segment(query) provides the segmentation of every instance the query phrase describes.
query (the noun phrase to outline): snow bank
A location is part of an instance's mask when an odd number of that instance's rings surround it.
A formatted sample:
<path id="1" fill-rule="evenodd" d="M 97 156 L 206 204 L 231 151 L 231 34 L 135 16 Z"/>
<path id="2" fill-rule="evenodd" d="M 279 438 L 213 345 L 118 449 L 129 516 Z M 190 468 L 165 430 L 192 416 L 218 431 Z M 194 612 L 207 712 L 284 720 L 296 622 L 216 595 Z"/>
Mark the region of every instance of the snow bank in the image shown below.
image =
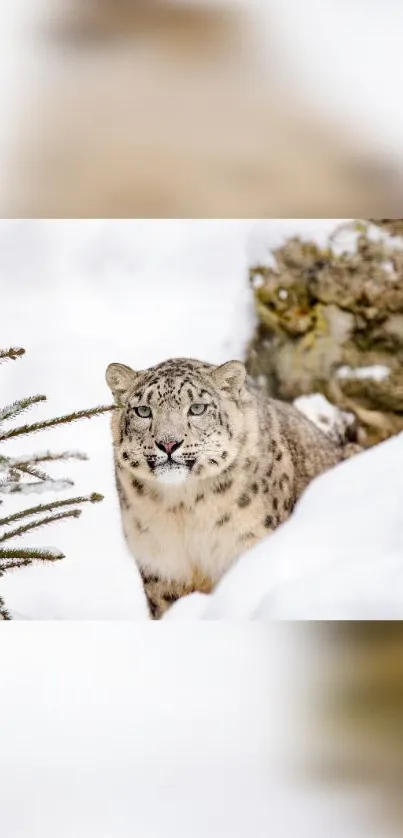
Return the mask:
<path id="1" fill-rule="evenodd" d="M 304 494 L 289 521 L 245 555 L 225 577 L 212 595 L 194 595 L 174 605 L 165 619 L 197 618 L 204 619 L 395 619 L 403 617 L 403 433 L 392 439 L 343 463 L 313 482 Z"/>

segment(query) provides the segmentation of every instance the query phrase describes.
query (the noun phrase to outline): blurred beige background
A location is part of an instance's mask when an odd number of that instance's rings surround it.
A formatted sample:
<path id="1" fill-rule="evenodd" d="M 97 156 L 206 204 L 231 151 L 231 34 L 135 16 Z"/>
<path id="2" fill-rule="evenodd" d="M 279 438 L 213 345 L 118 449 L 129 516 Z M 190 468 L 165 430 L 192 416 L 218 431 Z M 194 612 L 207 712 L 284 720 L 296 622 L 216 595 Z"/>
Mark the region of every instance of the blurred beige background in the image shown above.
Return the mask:
<path id="1" fill-rule="evenodd" d="M 29 11 L 24 11 L 24 0 L 18 0 L 24 57 L 18 83 L 19 106 L 13 115 L 13 135 L 8 154 L 7 177 L 3 185 L 3 215 L 31 217 L 67 216 L 142 217 L 239 217 L 401 214 L 401 192 L 395 162 L 373 147 L 368 137 L 340 118 L 340 109 L 324 108 L 313 87 L 297 84 L 298 67 L 288 61 L 292 42 L 287 43 L 287 16 L 278 24 L 278 3 L 240 0 L 62 0 L 57 3 L 31 0 Z M 293 20 L 299 15 L 306 31 L 309 1 L 296 5 Z M 327 22 L 313 17 L 314 38 L 320 38 Z"/>

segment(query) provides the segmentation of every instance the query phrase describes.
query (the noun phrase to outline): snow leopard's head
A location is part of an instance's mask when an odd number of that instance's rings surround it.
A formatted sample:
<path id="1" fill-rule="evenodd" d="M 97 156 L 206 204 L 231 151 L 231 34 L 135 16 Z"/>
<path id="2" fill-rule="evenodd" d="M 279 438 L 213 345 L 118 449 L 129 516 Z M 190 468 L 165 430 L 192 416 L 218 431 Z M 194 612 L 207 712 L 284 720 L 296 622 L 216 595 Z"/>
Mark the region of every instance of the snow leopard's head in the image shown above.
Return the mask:
<path id="1" fill-rule="evenodd" d="M 245 418 L 242 402 L 246 372 L 242 362 L 232 361 L 219 367 L 189 359 L 172 359 L 144 371 L 135 371 L 127 366 L 115 363 L 108 365 L 106 379 L 119 409 L 114 412 L 112 423 L 116 460 L 122 467 L 131 471 L 136 479 L 140 477 L 154 479 L 167 484 L 178 484 L 189 478 L 201 479 L 217 476 L 231 467 L 245 439 L 244 428 Z"/>

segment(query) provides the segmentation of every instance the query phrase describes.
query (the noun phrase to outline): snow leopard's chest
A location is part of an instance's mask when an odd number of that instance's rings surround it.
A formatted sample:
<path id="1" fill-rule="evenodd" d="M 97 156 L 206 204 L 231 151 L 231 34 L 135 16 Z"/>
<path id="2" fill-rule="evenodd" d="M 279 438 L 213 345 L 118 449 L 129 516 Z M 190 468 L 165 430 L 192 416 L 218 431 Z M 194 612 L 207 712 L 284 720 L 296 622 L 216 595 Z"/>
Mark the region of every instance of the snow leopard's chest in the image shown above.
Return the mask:
<path id="1" fill-rule="evenodd" d="M 264 469 L 259 474 L 247 479 L 244 474 L 234 476 L 229 487 L 221 491 L 197 492 L 191 503 L 176 497 L 170 504 L 146 497 L 135 497 L 129 507 L 122 510 L 123 527 L 128 545 L 137 563 L 142 570 L 162 578 L 188 583 L 196 572 L 209 577 L 214 584 L 242 553 L 271 531 L 287 517 L 291 508 L 290 497 L 290 484 L 284 485 L 280 494 L 275 469 L 272 473 L 272 481 L 278 485 L 274 490 Z"/>

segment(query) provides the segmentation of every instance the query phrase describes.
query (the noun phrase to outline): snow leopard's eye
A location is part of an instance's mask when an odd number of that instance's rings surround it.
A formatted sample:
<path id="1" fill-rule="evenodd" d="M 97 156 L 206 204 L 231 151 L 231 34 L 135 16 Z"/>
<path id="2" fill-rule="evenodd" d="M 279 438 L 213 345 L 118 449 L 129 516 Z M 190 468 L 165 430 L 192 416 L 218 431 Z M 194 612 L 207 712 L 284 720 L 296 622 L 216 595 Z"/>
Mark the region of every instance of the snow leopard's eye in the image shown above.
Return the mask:
<path id="1" fill-rule="evenodd" d="M 199 416 L 203 414 L 207 408 L 207 405 L 202 403 L 195 403 L 190 406 L 189 410 L 189 414 L 196 416 Z"/>
<path id="2" fill-rule="evenodd" d="M 151 408 L 149 406 L 145 405 L 140 405 L 134 408 L 137 415 L 141 418 L 150 418 L 152 414 Z"/>

